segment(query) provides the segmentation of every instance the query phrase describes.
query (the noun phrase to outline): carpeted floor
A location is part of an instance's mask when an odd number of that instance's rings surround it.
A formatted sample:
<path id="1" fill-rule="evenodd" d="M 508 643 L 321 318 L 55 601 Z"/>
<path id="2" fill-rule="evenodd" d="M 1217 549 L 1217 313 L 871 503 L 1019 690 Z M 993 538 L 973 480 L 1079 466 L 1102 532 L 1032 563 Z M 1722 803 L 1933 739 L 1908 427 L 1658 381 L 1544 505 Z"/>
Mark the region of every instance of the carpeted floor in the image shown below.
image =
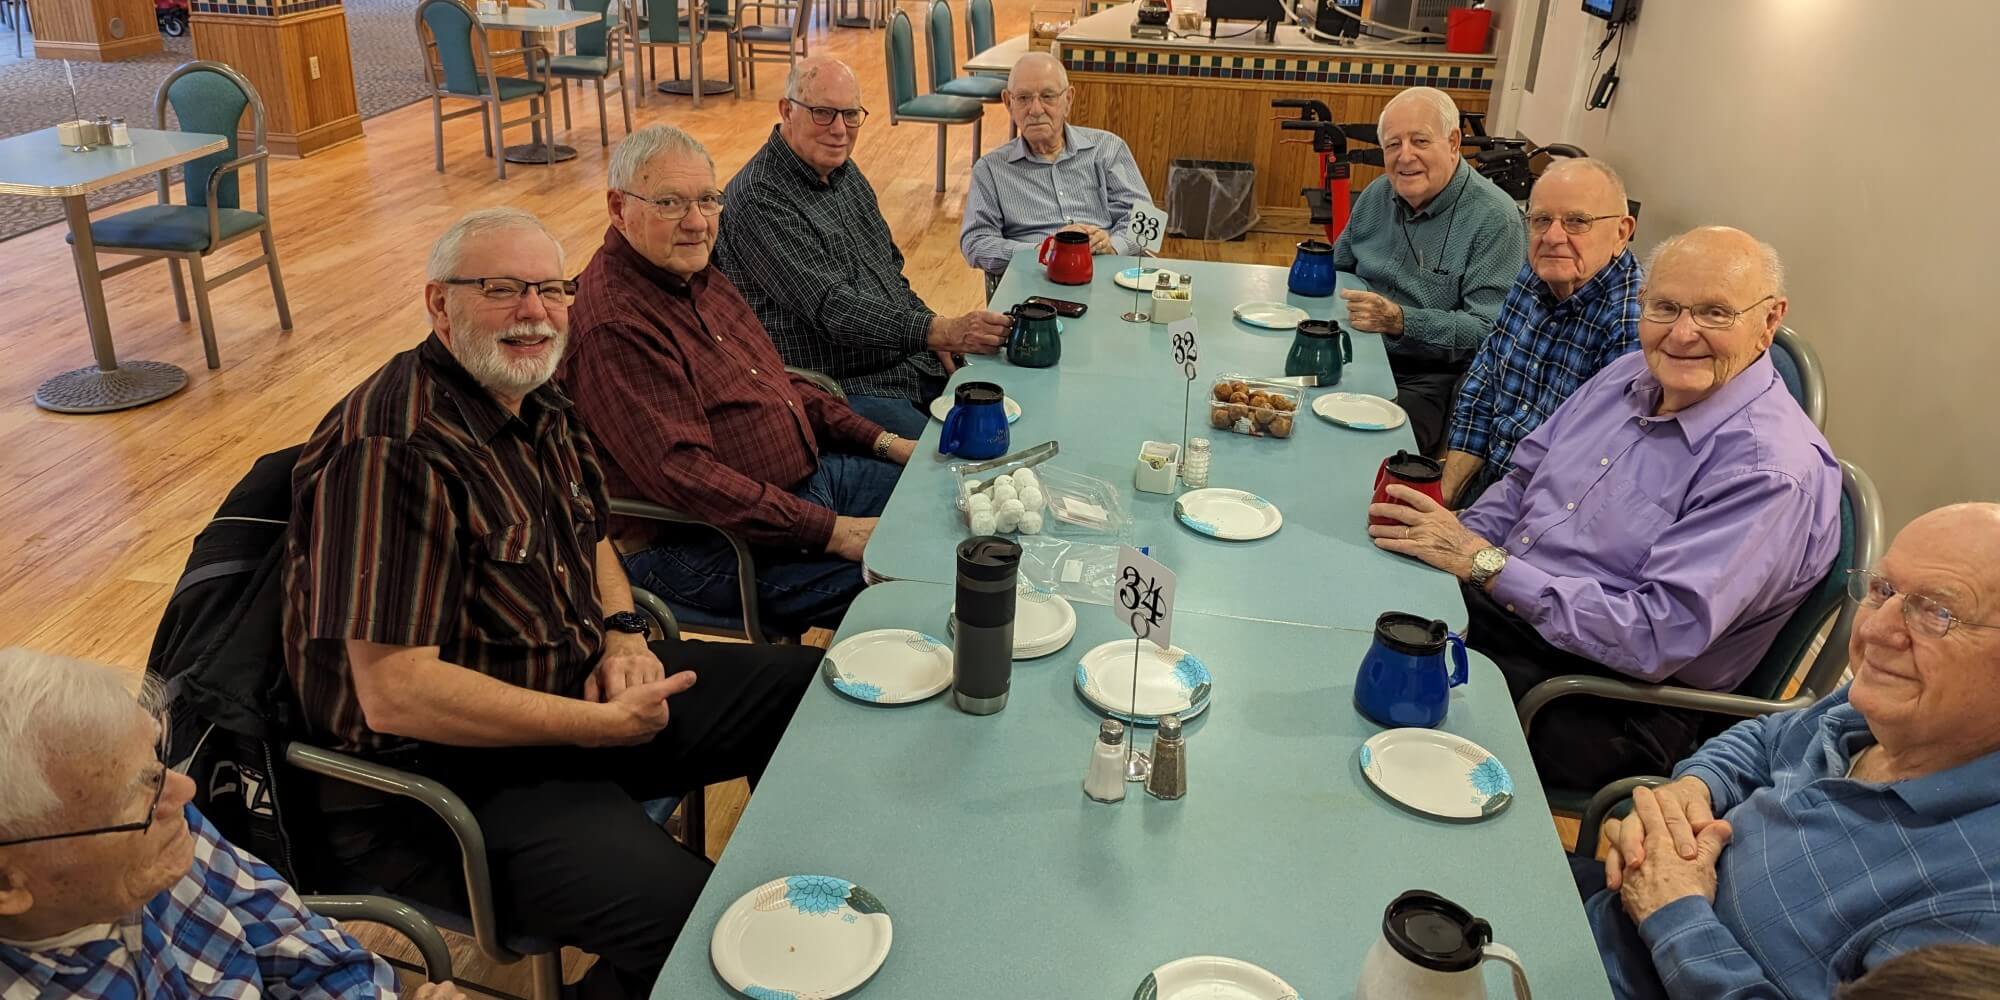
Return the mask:
<path id="1" fill-rule="evenodd" d="M 423 97 L 424 81 L 415 38 L 412 0 L 346 0 L 345 5 L 359 108 L 364 119 L 402 106 Z M 165 51 L 142 58 L 109 63 L 71 62 L 82 113 L 122 117 L 134 125 L 152 125 L 157 86 L 176 65 L 193 58 L 192 37 L 165 38 Z M 0 103 L 0 137 L 41 129 L 72 116 L 62 61 L 15 57 L 12 33 L 0 27 L 0 91 L 9 97 Z M 62 207 L 56 199 L 0 195 L 0 241 L 62 220 Z M 148 175 L 92 194 L 90 202 L 94 208 L 154 190 L 156 181 Z"/>

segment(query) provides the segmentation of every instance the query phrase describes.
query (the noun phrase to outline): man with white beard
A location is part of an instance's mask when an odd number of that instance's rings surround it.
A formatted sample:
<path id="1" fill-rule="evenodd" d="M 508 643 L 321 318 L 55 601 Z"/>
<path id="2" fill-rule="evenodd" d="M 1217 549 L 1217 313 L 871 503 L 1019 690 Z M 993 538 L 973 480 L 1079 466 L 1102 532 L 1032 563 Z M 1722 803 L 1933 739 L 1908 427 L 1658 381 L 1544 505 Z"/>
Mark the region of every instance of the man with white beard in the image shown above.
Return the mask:
<path id="1" fill-rule="evenodd" d="M 496 882 L 501 931 L 550 939 L 598 954 L 585 995 L 641 995 L 648 990 L 708 876 L 708 860 L 681 848 L 648 819 L 641 802 L 700 791 L 706 783 L 760 775 L 819 662 L 814 648 L 647 641 L 647 620 L 634 613 L 631 588 L 607 536 L 608 501 L 596 448 L 565 397 L 549 382 L 564 352 L 576 282 L 565 279 L 562 247 L 532 214 L 500 207 L 466 215 L 437 241 L 423 295 L 433 334 L 363 381 L 322 421 L 293 469 L 294 504 L 285 560 L 287 666 L 314 741 L 432 777 L 460 795 L 481 825 Z M 456 841 L 420 805 L 329 781 L 318 793 L 329 854 L 347 869 L 392 892 L 450 906 L 462 892 Z"/>

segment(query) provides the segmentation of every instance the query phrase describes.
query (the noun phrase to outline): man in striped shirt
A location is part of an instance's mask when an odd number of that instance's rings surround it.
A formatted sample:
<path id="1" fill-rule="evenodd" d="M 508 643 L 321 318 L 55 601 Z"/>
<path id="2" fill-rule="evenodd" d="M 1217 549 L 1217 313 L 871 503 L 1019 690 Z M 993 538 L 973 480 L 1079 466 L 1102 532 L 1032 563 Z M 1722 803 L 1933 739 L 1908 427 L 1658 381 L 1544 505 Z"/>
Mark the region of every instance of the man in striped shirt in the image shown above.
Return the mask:
<path id="1" fill-rule="evenodd" d="M 503 929 L 580 947 L 601 957 L 594 972 L 632 996 L 646 992 L 708 877 L 708 860 L 682 849 L 649 820 L 641 803 L 762 771 L 817 665 L 819 651 L 804 647 L 648 642 L 646 620 L 634 613 L 631 588 L 607 536 L 608 502 L 596 448 L 565 397 L 549 382 L 564 351 L 572 296 L 560 246 L 532 214 L 504 208 L 471 213 L 444 233 L 431 255 L 424 298 L 434 331 L 420 346 L 395 357 L 335 406 L 303 449 L 294 472 L 294 506 L 285 563 L 287 661 L 307 726 L 319 741 L 432 777 L 458 794 L 482 825 Z M 456 842 L 423 806 L 329 781 L 318 793 L 331 855 L 341 866 L 395 893 L 455 907 L 464 892 Z"/>
<path id="2" fill-rule="evenodd" d="M 1019 137 L 980 158 L 974 165 L 961 232 L 961 249 L 968 263 L 986 273 L 989 296 L 1016 253 L 1061 230 L 1089 234 L 1092 254 L 1134 254 L 1145 245 L 1129 232 L 1132 208 L 1152 202 L 1129 146 L 1112 132 L 1068 125 L 1073 92 L 1062 63 L 1045 52 L 1023 54 L 1010 73 L 1004 97 Z"/>

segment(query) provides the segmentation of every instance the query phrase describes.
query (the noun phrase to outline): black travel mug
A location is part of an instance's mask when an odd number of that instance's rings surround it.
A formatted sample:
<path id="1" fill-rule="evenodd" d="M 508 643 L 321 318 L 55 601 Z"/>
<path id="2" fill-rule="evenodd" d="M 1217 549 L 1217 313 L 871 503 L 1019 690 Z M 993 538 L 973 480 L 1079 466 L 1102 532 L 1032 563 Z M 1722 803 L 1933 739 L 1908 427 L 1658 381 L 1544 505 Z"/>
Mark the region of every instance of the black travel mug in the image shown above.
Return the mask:
<path id="1" fill-rule="evenodd" d="M 1017 580 L 1022 549 L 1017 543 L 1003 537 L 989 535 L 968 538 L 957 546 L 956 625 L 954 636 L 954 672 L 953 697 L 956 705 L 968 714 L 987 715 L 997 713 L 1005 706 L 1011 680 Z"/>

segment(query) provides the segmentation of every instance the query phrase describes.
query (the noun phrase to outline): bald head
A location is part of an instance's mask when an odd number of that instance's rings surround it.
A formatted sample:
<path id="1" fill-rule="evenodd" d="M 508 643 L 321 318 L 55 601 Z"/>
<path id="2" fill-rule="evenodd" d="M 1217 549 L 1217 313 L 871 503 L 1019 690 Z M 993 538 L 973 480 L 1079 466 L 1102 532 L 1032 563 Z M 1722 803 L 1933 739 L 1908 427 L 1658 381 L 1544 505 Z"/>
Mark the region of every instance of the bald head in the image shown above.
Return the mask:
<path id="1" fill-rule="evenodd" d="M 1564 158 L 1556 160 L 1535 182 L 1529 202 L 1529 263 L 1557 299 L 1566 299 L 1625 251 L 1637 222 L 1627 214 L 1624 188 L 1616 173 L 1603 161 L 1586 158 Z M 1583 232 L 1569 232 L 1572 222 L 1584 226 Z"/>
<path id="2" fill-rule="evenodd" d="M 1672 236 L 1656 248 L 1647 263 L 1639 336 L 1648 366 L 1663 388 L 1657 412 L 1660 417 L 1680 412 L 1708 398 L 1758 360 L 1768 348 L 1789 306 L 1783 294 L 1783 267 L 1775 250 L 1741 230 L 1712 225 Z"/>
<path id="3" fill-rule="evenodd" d="M 1018 59 L 1008 76 L 1007 87 L 1008 91 L 1040 89 L 1047 84 L 1057 89 L 1068 88 L 1069 82 L 1066 71 L 1061 62 L 1048 52 L 1031 51 Z"/>
<path id="4" fill-rule="evenodd" d="M 821 81 L 840 90 L 844 97 L 850 91 L 858 104 L 858 80 L 852 69 L 843 62 L 830 56 L 820 55 L 799 60 L 788 73 L 785 92 L 786 99 L 813 105 L 825 104 L 819 89 Z"/>
<path id="5" fill-rule="evenodd" d="M 1017 131 L 1030 150 L 1039 156 L 1051 158 L 1061 153 L 1073 94 L 1066 71 L 1059 60 L 1046 52 L 1030 52 L 1019 59 L 1011 71 L 1003 98 Z"/>
<path id="6" fill-rule="evenodd" d="M 851 68 L 837 59 L 824 55 L 805 58 L 796 63 L 788 76 L 785 97 L 779 102 L 780 134 L 792 151 L 824 180 L 850 159 L 860 124 L 849 124 L 849 117 L 865 117 L 858 80 Z M 824 123 L 814 116 L 825 117 Z"/>
<path id="7" fill-rule="evenodd" d="M 1784 266 L 1776 250 L 1742 230 L 1726 226 L 1704 226 L 1669 237 L 1656 246 L 1647 261 L 1647 272 L 1651 274 L 1664 267 L 1704 260 L 1718 263 L 1730 274 L 1755 272 L 1751 284 L 1761 289 L 1761 293 L 1782 297 L 1784 290 Z"/>
<path id="8" fill-rule="evenodd" d="M 1943 562 L 1962 563 L 1970 579 L 1978 582 L 1995 600 L 1997 604 L 1976 609 L 1981 612 L 1992 611 L 1995 618 L 2000 618 L 2000 502 L 1967 502 L 1935 509 L 1911 521 L 1896 537 L 1891 549 L 1907 550 Z M 1961 610 L 1966 617 L 1975 617 L 1970 607 Z"/>

